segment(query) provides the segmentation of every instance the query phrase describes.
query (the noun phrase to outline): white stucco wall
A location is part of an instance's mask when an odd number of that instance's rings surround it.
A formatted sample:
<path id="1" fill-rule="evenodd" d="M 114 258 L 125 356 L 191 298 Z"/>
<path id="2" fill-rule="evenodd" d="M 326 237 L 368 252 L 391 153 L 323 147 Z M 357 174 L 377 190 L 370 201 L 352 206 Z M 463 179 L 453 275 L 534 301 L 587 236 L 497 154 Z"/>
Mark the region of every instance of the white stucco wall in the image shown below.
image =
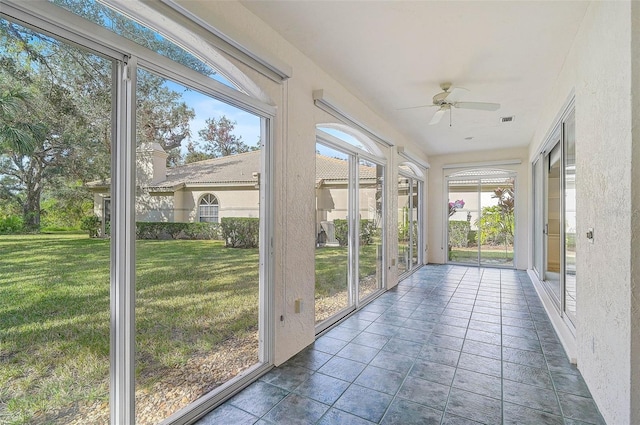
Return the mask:
<path id="1" fill-rule="evenodd" d="M 640 423 L 639 407 L 638 328 L 638 299 L 631 290 L 632 272 L 637 283 L 638 270 L 631 269 L 632 260 L 638 258 L 638 202 L 638 174 L 632 179 L 632 146 L 638 146 L 638 128 L 633 128 L 632 115 L 637 120 L 638 110 L 632 114 L 632 53 L 636 64 L 638 60 L 638 47 L 631 44 L 632 5 L 627 1 L 614 2 L 592 2 L 547 105 L 531 145 L 530 157 L 538 150 L 571 90 L 575 89 L 576 126 L 577 256 L 577 363 L 594 398 L 608 424 L 624 425 Z M 591 245 L 585 237 L 588 227 L 594 227 L 595 239 Z M 638 7 L 633 5 L 634 29 L 638 31 Z M 635 151 L 635 169 L 640 164 Z M 636 217 L 632 223 L 632 207 Z M 632 246 L 632 237 L 636 237 L 636 244 Z M 636 85 L 633 94 L 640 94 Z"/>
<path id="2" fill-rule="evenodd" d="M 312 342 L 315 337 L 314 287 L 315 223 L 315 126 L 320 123 L 337 122 L 334 118 L 313 105 L 312 90 L 323 89 L 346 112 L 392 142 L 418 152 L 417 148 L 372 111 L 346 88 L 342 86 L 238 2 L 199 2 L 179 1 L 181 5 L 212 24 L 227 35 L 259 53 L 265 52 L 292 67 L 292 77 L 282 84 L 277 84 L 236 61 L 231 60 L 265 91 L 275 104 L 279 113 L 274 123 L 275 135 L 271 149 L 273 155 L 274 221 L 274 253 L 275 317 L 284 316 L 284 321 L 277 321 L 275 331 L 275 363 L 280 364 Z M 302 300 L 303 310 L 299 313 L 293 312 L 296 299 Z M 394 269 L 387 267 L 388 278 L 393 283 Z M 395 221 L 394 205 L 390 202 L 391 222 Z M 398 176 L 391 169 L 388 177 L 391 181 Z M 392 153 L 392 149 L 382 148 L 384 152 Z M 388 253 L 387 259 L 396 257 Z"/>
<path id="3" fill-rule="evenodd" d="M 528 245 L 529 178 L 527 148 L 515 149 L 493 150 L 470 152 L 458 154 L 434 156 L 430 157 L 429 181 L 428 224 L 428 263 L 446 263 L 447 249 L 444 226 L 447 221 L 446 211 L 447 205 L 447 192 L 445 177 L 454 171 L 459 171 L 463 168 L 449 169 L 443 169 L 443 166 L 459 164 L 471 164 L 465 169 L 490 168 L 513 171 L 517 174 L 515 192 L 515 213 L 516 219 L 515 242 L 515 266 L 519 269 L 526 269 L 528 262 Z M 510 160 L 520 160 L 522 164 L 510 165 L 495 165 L 479 167 L 473 164 L 482 164 L 488 162 L 497 162 Z"/>
<path id="4" fill-rule="evenodd" d="M 631 395 L 631 423 L 640 423 L 640 301 L 640 251 L 640 183 L 640 133 L 640 5 L 636 2 L 631 5 L 632 31 L 631 46 L 632 124 L 631 181 L 633 182 L 631 186 L 631 265 L 630 276 L 631 294 L 630 298 L 631 316 L 631 327 L 630 331 L 631 339 L 630 357 Z"/>

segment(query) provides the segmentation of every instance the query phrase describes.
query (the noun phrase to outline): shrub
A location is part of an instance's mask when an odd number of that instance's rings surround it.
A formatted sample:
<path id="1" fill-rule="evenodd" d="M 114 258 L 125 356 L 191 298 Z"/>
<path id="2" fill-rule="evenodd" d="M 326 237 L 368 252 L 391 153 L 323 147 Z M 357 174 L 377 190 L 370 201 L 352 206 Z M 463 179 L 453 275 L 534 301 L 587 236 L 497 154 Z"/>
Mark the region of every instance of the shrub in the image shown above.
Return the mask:
<path id="1" fill-rule="evenodd" d="M 20 233 L 23 229 L 23 221 L 21 216 L 17 215 L 0 215 L 0 233 Z"/>
<path id="2" fill-rule="evenodd" d="M 469 243 L 469 239 L 470 223 L 466 221 L 462 220 L 450 220 L 449 223 L 449 243 L 451 247 L 467 247 Z"/>
<path id="3" fill-rule="evenodd" d="M 98 237 L 101 224 L 101 219 L 97 216 L 93 215 L 91 216 L 87 216 L 82 219 L 80 229 L 88 232 L 90 238 L 94 238 Z"/>
<path id="4" fill-rule="evenodd" d="M 362 219 L 360 221 L 360 245 L 369 245 L 373 243 L 375 238 L 380 235 L 380 229 L 378 229 L 374 220 Z"/>
<path id="5" fill-rule="evenodd" d="M 348 246 L 348 223 L 346 219 L 336 219 L 333 220 L 335 232 L 335 237 L 338 242 L 340 246 Z"/>
<path id="6" fill-rule="evenodd" d="M 259 218 L 237 217 L 226 217 L 221 219 L 222 236 L 225 241 L 225 246 L 233 248 L 254 248 L 258 247 L 259 239 Z"/>
<path id="7" fill-rule="evenodd" d="M 468 246 L 473 246 L 477 244 L 477 230 L 469 230 L 468 239 Z"/>
<path id="8" fill-rule="evenodd" d="M 380 230 L 377 226 L 375 220 L 361 219 L 360 222 L 360 232 L 359 237 L 360 241 L 360 245 L 369 245 L 373 243 L 376 237 L 380 236 Z M 340 246 L 348 246 L 348 221 L 345 219 L 336 219 L 333 221 L 335 230 L 335 237 Z"/>
<path id="9" fill-rule="evenodd" d="M 188 226 L 184 230 L 184 238 L 194 240 L 222 240 L 221 226 L 219 223 L 199 222 L 192 223 L 188 223 Z"/>
<path id="10" fill-rule="evenodd" d="M 136 222 L 136 233 L 137 239 L 171 239 L 202 240 L 221 239 L 220 224 L 216 223 L 198 222 Z"/>

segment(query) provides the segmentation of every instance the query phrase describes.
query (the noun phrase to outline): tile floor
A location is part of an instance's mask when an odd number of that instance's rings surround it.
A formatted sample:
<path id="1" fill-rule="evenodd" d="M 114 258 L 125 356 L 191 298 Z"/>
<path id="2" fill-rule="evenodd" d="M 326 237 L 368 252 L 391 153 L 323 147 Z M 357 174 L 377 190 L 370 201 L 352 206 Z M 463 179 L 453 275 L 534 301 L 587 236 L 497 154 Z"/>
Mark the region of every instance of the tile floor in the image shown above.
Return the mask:
<path id="1" fill-rule="evenodd" d="M 258 381 L 199 421 L 197 425 L 286 424 L 401 424 L 440 425 L 497 424 L 539 425 L 556 424 L 574 425 L 605 424 L 578 370 L 569 363 L 526 273 L 521 271 L 440 265 L 424 267 L 317 340 L 314 344 L 281 366 L 272 370 Z"/>

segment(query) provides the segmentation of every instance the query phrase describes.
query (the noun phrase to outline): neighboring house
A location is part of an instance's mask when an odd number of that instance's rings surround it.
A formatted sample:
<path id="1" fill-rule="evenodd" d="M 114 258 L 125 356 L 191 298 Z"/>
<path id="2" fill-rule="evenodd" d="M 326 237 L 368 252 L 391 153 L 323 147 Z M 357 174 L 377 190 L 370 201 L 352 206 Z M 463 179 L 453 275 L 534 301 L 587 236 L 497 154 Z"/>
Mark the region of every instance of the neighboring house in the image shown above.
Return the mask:
<path id="1" fill-rule="evenodd" d="M 259 187 L 261 152 L 256 151 L 205 160 L 170 168 L 166 166 L 167 154 L 158 143 L 145 143 L 137 149 L 137 173 L 136 220 L 150 222 L 219 222 L 222 217 L 259 217 Z M 317 230 L 318 234 L 324 229 L 328 242 L 332 242 L 332 222 L 336 219 L 345 219 L 348 207 L 348 161 L 317 154 L 316 164 Z M 360 187 L 360 216 L 364 219 L 377 220 L 376 207 L 377 178 L 375 166 L 359 165 Z M 103 226 L 110 221 L 110 180 L 90 182 L 86 186 L 94 193 L 94 213 L 102 220 Z"/>

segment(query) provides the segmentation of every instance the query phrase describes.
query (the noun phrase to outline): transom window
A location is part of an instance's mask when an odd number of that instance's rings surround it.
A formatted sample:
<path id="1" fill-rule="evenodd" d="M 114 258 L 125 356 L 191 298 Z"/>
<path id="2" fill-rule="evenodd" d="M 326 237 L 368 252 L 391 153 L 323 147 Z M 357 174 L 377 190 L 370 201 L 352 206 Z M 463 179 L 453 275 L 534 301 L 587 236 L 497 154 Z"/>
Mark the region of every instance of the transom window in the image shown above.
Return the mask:
<path id="1" fill-rule="evenodd" d="M 199 221 L 204 222 L 219 223 L 219 204 L 218 200 L 215 196 L 211 194 L 207 194 L 201 198 L 199 205 Z"/>

